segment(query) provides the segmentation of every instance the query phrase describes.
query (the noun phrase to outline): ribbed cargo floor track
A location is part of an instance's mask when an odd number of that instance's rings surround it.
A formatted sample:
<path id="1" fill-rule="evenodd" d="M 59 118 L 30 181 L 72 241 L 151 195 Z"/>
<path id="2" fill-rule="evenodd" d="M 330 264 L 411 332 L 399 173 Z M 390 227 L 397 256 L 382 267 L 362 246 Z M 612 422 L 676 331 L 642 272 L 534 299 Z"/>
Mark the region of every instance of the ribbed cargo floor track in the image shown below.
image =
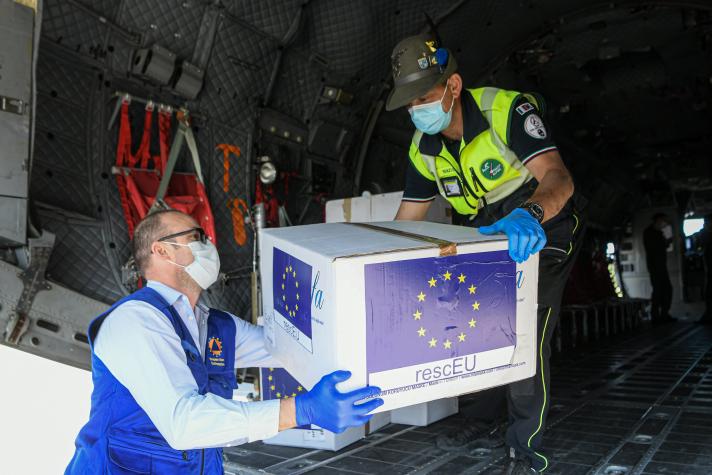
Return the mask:
<path id="1" fill-rule="evenodd" d="M 712 327 L 682 323 L 642 329 L 595 348 L 583 348 L 555 362 L 552 371 L 552 405 L 545 439 L 545 449 L 552 462 L 546 473 L 567 475 L 590 474 L 674 474 L 706 475 L 712 473 L 712 374 Z M 313 474 L 492 474 L 499 473 L 506 460 L 502 449 L 487 450 L 476 439 L 457 451 L 442 450 L 436 442 L 439 435 L 456 433 L 469 423 L 468 417 L 476 417 L 483 398 L 461 397 L 461 413 L 427 427 L 415 427 L 393 424 L 338 452 L 319 451 L 254 443 L 226 449 L 226 473 Z"/>

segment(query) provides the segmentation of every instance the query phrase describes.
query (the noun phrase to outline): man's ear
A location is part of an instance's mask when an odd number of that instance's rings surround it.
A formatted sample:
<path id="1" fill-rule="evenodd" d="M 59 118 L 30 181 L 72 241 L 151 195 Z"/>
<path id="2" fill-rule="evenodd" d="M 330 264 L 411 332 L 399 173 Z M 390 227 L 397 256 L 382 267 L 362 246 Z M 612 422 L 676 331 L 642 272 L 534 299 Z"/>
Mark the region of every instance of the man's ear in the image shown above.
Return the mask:
<path id="1" fill-rule="evenodd" d="M 461 94 L 463 83 L 462 77 L 457 73 L 453 73 L 449 79 L 448 86 L 450 88 L 454 98 L 459 98 Z"/>
<path id="2" fill-rule="evenodd" d="M 151 250 L 152 254 L 156 255 L 160 259 L 170 259 L 171 257 L 166 245 L 157 241 L 151 244 Z"/>

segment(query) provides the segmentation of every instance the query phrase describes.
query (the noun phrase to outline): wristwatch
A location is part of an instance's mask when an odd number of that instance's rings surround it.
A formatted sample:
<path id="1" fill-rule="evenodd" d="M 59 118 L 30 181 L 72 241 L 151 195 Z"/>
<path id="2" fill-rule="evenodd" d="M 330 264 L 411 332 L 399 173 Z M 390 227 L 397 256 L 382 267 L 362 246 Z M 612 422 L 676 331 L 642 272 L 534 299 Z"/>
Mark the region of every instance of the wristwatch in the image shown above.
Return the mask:
<path id="1" fill-rule="evenodd" d="M 544 218 L 544 211 L 543 207 L 539 204 L 535 202 L 526 202 L 519 207 L 524 209 L 541 224 Z"/>

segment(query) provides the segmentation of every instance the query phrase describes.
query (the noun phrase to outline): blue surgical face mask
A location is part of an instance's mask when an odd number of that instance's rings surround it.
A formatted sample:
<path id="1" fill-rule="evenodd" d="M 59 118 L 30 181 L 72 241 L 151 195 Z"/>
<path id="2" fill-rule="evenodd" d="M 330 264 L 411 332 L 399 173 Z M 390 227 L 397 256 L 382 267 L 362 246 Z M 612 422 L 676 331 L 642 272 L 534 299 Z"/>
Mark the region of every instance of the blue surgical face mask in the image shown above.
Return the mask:
<path id="1" fill-rule="evenodd" d="M 443 110 L 442 103 L 447 91 L 447 84 L 444 93 L 440 100 L 428 103 L 410 107 L 408 109 L 412 120 L 416 128 L 425 134 L 434 135 L 440 132 L 448 127 L 452 118 L 452 112 L 454 104 L 454 94 L 451 105 L 447 113 Z"/>

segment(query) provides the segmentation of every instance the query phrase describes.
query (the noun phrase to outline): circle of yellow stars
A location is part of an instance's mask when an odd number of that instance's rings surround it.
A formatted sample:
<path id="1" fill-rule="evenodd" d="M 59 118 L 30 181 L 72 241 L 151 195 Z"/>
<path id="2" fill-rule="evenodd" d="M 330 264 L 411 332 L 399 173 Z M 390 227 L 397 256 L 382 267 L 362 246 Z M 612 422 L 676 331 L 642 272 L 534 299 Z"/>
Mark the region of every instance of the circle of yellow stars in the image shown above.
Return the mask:
<path id="1" fill-rule="evenodd" d="M 294 304 L 290 310 L 290 305 L 286 303 L 287 282 L 287 278 L 290 276 L 296 279 L 296 271 L 291 265 L 287 265 L 282 277 L 282 282 L 281 286 L 282 292 L 282 299 L 285 304 L 285 309 L 290 317 L 295 318 L 296 314 L 299 309 L 299 303 Z M 294 280 L 294 286 L 296 294 L 295 299 L 299 302 L 300 298 L 299 291 L 299 282 L 296 280 Z"/>
<path id="2" fill-rule="evenodd" d="M 452 281 L 453 274 L 449 270 L 440 276 L 443 282 Z M 431 337 L 427 342 L 429 348 L 437 348 L 439 342 L 437 338 Z M 413 319 L 417 321 L 422 320 L 423 313 L 419 307 L 412 315 Z M 417 332 L 419 338 L 427 338 L 427 329 L 421 325 Z M 427 282 L 430 288 L 437 288 L 438 281 L 433 275 Z M 444 349 L 451 349 L 454 342 L 447 338 L 441 343 Z M 465 342 L 468 335 L 461 331 L 457 338 L 457 343 Z M 476 295 L 477 287 L 472 283 L 467 289 L 470 295 Z M 418 302 L 425 302 L 426 298 L 426 294 L 422 291 L 416 296 Z M 468 328 L 476 328 L 477 321 L 473 316 L 468 322 Z M 476 300 L 471 305 L 474 312 L 480 311 L 480 302 Z M 467 276 L 462 273 L 457 278 L 459 284 L 465 284 Z"/>
<path id="3" fill-rule="evenodd" d="M 290 394 L 283 394 L 280 392 L 276 392 L 274 395 L 276 399 L 287 399 L 291 397 L 296 397 L 300 393 L 304 391 L 304 389 L 301 385 L 297 385 L 297 392 L 292 392 L 290 396 Z M 270 384 L 269 387 L 270 391 L 275 391 L 276 387 L 274 383 L 274 379 L 272 374 L 269 374 L 267 378 Z M 272 373 L 274 370 L 274 368 L 269 368 L 269 372 Z"/>

